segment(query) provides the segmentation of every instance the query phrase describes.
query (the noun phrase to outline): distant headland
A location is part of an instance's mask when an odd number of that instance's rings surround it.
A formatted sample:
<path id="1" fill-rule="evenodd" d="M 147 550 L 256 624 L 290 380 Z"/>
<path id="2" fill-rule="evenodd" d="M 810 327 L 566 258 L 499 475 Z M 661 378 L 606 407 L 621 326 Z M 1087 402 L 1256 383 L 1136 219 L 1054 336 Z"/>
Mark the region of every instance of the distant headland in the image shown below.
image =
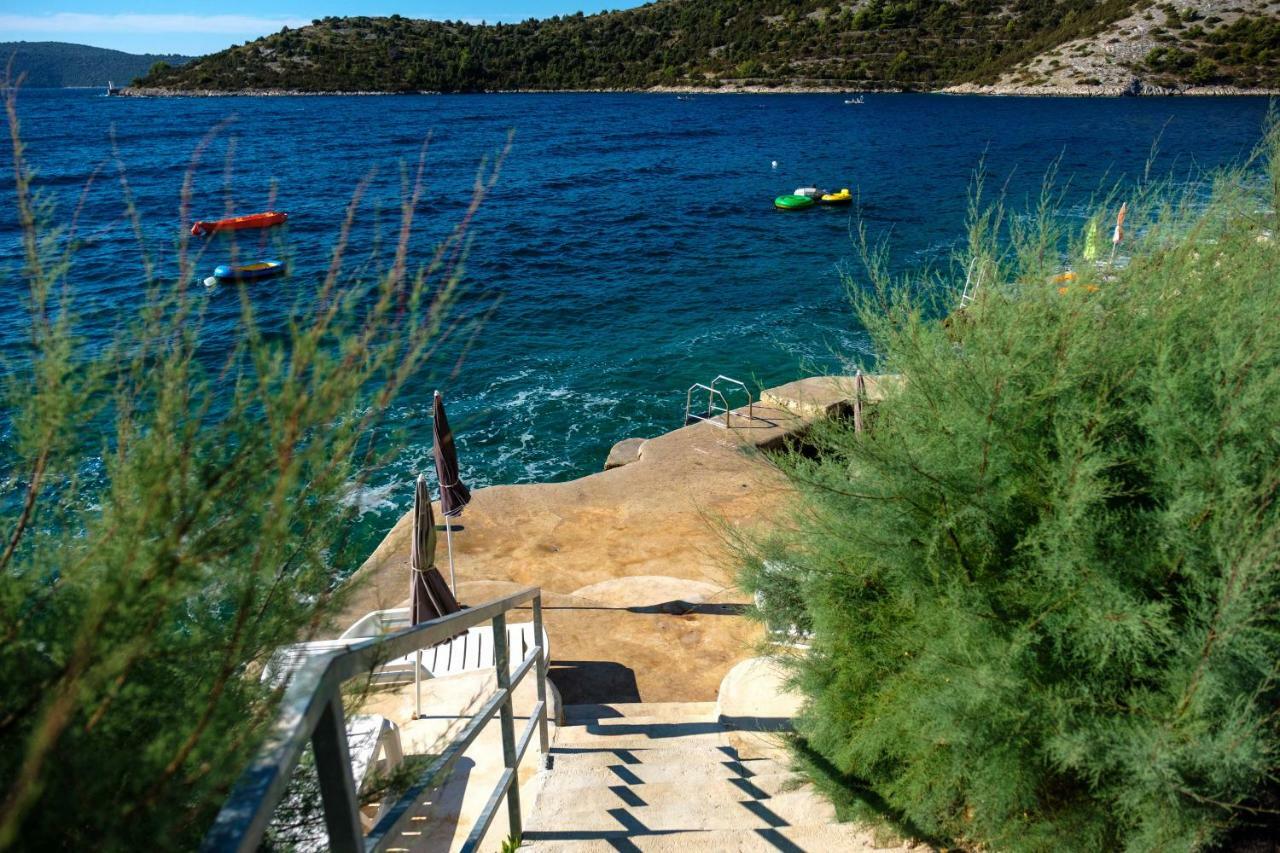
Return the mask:
<path id="1" fill-rule="evenodd" d="M 0 42 L 0 64 L 12 63 L 8 71 L 15 82 L 21 77 L 23 85 L 38 88 L 60 88 L 103 87 L 111 83 L 125 85 L 153 70 L 179 66 L 192 61 L 193 57 L 176 54 L 136 54 L 86 45 L 61 42 Z"/>

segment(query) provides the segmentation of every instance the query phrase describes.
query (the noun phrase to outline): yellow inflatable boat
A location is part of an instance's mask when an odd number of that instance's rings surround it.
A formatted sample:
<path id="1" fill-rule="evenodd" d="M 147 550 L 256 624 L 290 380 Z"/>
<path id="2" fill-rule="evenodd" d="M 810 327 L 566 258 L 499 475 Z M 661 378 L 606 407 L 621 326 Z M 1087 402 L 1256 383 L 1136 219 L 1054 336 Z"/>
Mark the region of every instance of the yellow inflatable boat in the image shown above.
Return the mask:
<path id="1" fill-rule="evenodd" d="M 819 204 L 826 205 L 845 205 L 850 204 L 852 200 L 852 196 L 848 188 L 843 188 L 839 192 L 822 194 L 817 200 Z"/>

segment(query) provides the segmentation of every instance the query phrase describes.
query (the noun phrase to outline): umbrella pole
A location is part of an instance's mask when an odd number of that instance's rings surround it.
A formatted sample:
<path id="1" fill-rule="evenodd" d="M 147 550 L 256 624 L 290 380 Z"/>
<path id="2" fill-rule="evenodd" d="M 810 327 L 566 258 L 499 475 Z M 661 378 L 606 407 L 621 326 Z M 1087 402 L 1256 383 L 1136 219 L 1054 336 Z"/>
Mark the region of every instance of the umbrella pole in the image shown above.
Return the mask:
<path id="1" fill-rule="evenodd" d="M 415 652 L 415 719 L 421 718 L 421 697 L 420 693 L 421 677 L 421 651 L 420 649 Z"/>
<path id="2" fill-rule="evenodd" d="M 454 559 L 452 550 L 451 527 L 450 518 L 446 515 L 445 520 L 446 532 L 449 560 L 451 590 L 456 599 L 457 592 L 456 587 L 456 581 L 454 569 Z"/>

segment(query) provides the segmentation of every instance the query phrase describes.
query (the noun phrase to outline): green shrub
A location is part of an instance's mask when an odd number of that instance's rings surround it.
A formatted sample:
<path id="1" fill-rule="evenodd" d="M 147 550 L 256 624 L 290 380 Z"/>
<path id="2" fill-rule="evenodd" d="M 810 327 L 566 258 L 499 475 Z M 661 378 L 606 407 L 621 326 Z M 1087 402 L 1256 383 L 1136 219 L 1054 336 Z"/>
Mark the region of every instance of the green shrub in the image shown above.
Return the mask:
<path id="1" fill-rule="evenodd" d="M 1189 81 L 1198 85 L 1203 85 L 1214 82 L 1219 77 L 1219 72 L 1216 64 L 1213 60 L 1206 57 L 1201 57 L 1191 69 L 1188 74 Z"/>
<path id="2" fill-rule="evenodd" d="M 881 372 L 903 376 L 878 406 L 875 428 L 859 434 L 846 421 L 823 422 L 810 437 L 810 452 L 781 458 L 800 494 L 794 533 L 781 534 L 760 552 L 787 566 L 814 632 L 811 651 L 791 664 L 807 703 L 796 725 L 802 757 L 818 782 L 842 803 L 873 805 L 920 834 L 995 850 L 1191 851 L 1214 845 L 1235 827 L 1274 818 L 1280 757 L 1280 487 L 1280 246 L 1277 242 L 1280 135 L 1272 130 L 1265 159 L 1170 195 L 1145 186 L 1130 191 L 1126 240 L 1116 265 L 1082 260 L 1079 236 L 1061 231 L 1051 191 L 1029 216 L 1005 220 L 1000 209 L 975 205 L 968 255 L 984 281 L 970 307 L 954 312 L 961 283 L 925 291 L 888 280 L 875 252 L 866 251 L 868 281 L 853 289 L 860 319 L 873 336 Z M 1047 283 L 1066 263 L 1076 269 L 1076 281 Z M 1096 215 L 1110 222 L 1119 203 L 1108 203 Z"/>

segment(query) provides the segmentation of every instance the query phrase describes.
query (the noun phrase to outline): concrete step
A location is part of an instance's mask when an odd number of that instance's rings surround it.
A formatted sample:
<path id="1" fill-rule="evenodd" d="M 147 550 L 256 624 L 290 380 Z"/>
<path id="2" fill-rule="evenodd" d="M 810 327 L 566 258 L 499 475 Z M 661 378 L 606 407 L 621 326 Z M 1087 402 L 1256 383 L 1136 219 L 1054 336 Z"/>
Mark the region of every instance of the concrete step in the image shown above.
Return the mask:
<path id="1" fill-rule="evenodd" d="M 598 837 L 566 837 L 573 833 L 551 833 L 535 836 L 526 835 L 530 840 L 519 849 L 533 853 L 663 853 L 904 853 L 923 849 L 889 841 L 877 842 L 871 830 L 855 824 L 832 824 L 824 826 L 804 826 L 746 830 L 689 831 L 666 834 Z"/>
<path id="2" fill-rule="evenodd" d="M 563 752 L 554 754 L 554 772 L 552 778 L 590 776 L 595 773 L 601 781 L 608 779 L 618 780 L 610 783 L 642 784 L 672 781 L 685 781 L 691 778 L 711 779 L 733 777 L 752 778 L 756 776 L 789 772 L 789 764 L 768 759 L 740 761 L 717 749 L 709 758 L 705 755 L 691 760 L 668 760 L 671 756 L 667 750 L 622 751 L 622 755 L 609 751 Z M 656 760 L 650 753 L 660 752 L 666 757 Z M 690 758 L 684 751 L 675 750 L 678 755 Z"/>
<path id="3" fill-rule="evenodd" d="M 706 731 L 737 731 L 731 726 L 723 725 L 713 718 L 701 719 L 680 719 L 660 714 L 656 715 L 639 715 L 628 717 L 606 718 L 584 720 L 574 723 L 566 723 L 560 727 L 566 729 L 611 730 L 636 730 L 642 727 L 650 727 L 658 730 L 695 732 Z"/>
<path id="4" fill-rule="evenodd" d="M 564 726 L 557 730 L 554 742 L 556 747 L 590 747 L 614 749 L 717 747 L 728 744 L 726 729 L 714 723 L 645 723 L 616 722 L 577 726 Z"/>
<path id="5" fill-rule="evenodd" d="M 536 809 L 548 809 L 559 815 L 574 812 L 585 792 L 591 793 L 608 790 L 617 797 L 615 805 L 655 805 L 684 802 L 692 798 L 699 801 L 722 800 L 735 802 L 748 799 L 767 800 L 775 796 L 804 788 L 802 778 L 795 774 L 784 772 L 763 773 L 748 777 L 734 775 L 711 778 L 700 776 L 694 781 L 687 778 L 648 782 L 627 780 L 609 769 L 595 768 L 578 772 L 549 775 L 535 805 Z"/>
<path id="6" fill-rule="evenodd" d="M 684 767 L 687 775 L 695 775 L 702 771 L 701 765 L 712 765 L 738 761 L 738 754 L 729 746 L 671 744 L 655 745 L 651 742 L 649 747 L 627 747 L 619 745 L 581 745 L 553 744 L 551 750 L 555 768 L 589 766 L 600 767 L 618 764 L 633 765 L 648 765 L 671 764 Z"/>
<path id="7" fill-rule="evenodd" d="M 741 800 L 705 799 L 699 796 L 704 790 L 702 785 L 690 784 L 685 800 L 647 805 L 626 805 L 612 789 L 573 792 L 573 796 L 561 798 L 564 808 L 558 811 L 538 803 L 526 824 L 531 831 L 566 832 L 595 834 L 608 833 L 630 836 L 663 831 L 741 829 L 768 829 L 790 826 L 819 826 L 835 822 L 835 811 L 830 803 L 811 790 L 781 793 L 767 799 L 745 798 Z"/>
<path id="8" fill-rule="evenodd" d="M 549 786 L 559 790 L 624 785 L 653 787 L 674 783 L 687 785 L 691 777 L 688 769 L 674 765 L 619 765 L 605 767 L 559 768 L 557 773 L 546 775 Z M 779 764 L 760 761 L 748 764 L 730 763 L 702 768 L 695 778 L 703 782 L 737 779 L 751 782 L 771 795 L 782 792 L 788 782 L 804 782 L 804 777 Z"/>
<path id="9" fill-rule="evenodd" d="M 638 717 L 665 722 L 715 722 L 717 715 L 717 702 L 670 702 L 666 703 L 618 703 L 566 705 L 563 710 L 566 724 L 570 725 L 599 720 L 626 719 Z"/>

